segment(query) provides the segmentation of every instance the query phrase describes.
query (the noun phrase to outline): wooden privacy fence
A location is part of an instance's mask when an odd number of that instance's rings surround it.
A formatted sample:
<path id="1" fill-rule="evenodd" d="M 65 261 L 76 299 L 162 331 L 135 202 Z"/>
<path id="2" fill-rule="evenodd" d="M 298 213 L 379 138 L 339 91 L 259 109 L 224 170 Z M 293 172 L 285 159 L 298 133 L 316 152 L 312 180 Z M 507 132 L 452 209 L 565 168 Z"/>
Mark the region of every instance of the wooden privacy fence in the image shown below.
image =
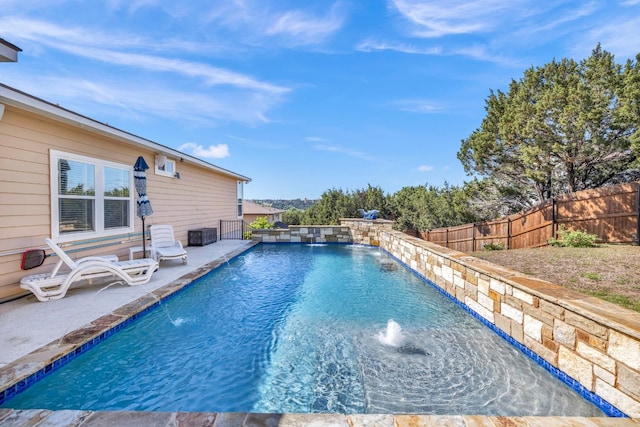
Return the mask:
<path id="1" fill-rule="evenodd" d="M 580 230 L 597 236 L 597 241 L 601 243 L 613 243 L 640 244 L 640 221 L 638 217 L 640 213 L 640 186 L 637 182 L 582 191 L 550 199 L 527 211 L 487 222 L 467 224 L 455 227 L 436 229 L 418 233 L 422 239 L 463 252 L 472 252 L 481 250 L 488 244 L 502 245 L 504 249 L 532 248 L 548 245 L 548 240 L 556 235 L 559 226 L 563 225 L 570 230 Z"/>

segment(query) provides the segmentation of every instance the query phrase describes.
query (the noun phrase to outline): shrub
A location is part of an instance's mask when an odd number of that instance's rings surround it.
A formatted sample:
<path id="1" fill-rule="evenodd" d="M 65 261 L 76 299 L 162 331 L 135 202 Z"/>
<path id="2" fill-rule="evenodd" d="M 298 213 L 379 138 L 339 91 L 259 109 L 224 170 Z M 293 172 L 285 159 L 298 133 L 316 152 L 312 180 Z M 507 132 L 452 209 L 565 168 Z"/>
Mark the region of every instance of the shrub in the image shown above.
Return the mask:
<path id="1" fill-rule="evenodd" d="M 569 230 L 562 224 L 557 231 L 559 238 L 553 238 L 549 239 L 549 243 L 551 246 L 562 247 L 597 247 L 596 242 L 597 236 L 594 234 L 590 234 L 580 230 Z"/>
<path id="2" fill-rule="evenodd" d="M 258 217 L 256 220 L 249 224 L 250 229 L 268 229 L 275 228 L 273 224 L 268 222 L 267 217 Z"/>
<path id="3" fill-rule="evenodd" d="M 504 245 L 501 243 L 492 243 L 494 242 L 486 244 L 483 246 L 483 250 L 489 251 L 502 250 L 504 249 Z"/>

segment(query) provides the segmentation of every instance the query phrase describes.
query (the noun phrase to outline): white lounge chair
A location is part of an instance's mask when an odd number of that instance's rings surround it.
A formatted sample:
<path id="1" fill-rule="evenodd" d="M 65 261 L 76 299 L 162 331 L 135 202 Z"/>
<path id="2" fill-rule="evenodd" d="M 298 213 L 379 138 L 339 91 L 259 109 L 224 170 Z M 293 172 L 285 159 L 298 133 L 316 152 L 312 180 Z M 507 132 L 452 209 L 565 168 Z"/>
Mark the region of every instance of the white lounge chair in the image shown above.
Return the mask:
<path id="1" fill-rule="evenodd" d="M 183 264 L 186 264 L 188 255 L 181 242 L 175 239 L 172 225 L 154 225 L 150 227 L 151 243 L 151 252 L 154 259 L 159 262 L 163 260 L 180 259 L 182 260 Z"/>
<path id="2" fill-rule="evenodd" d="M 80 281 L 99 278 L 114 277 L 115 279 L 111 284 L 120 282 L 130 285 L 135 285 L 148 283 L 152 275 L 158 268 L 158 263 L 152 259 L 141 259 L 130 261 L 119 261 L 115 255 L 104 257 L 86 257 L 76 260 L 71 259 L 55 242 L 47 238 L 46 243 L 58 256 L 59 260 L 50 273 L 30 275 L 21 279 L 20 287 L 33 293 L 39 301 L 57 300 L 63 298 L 71 285 Z M 71 271 L 67 273 L 59 274 L 60 269 L 64 263 Z"/>

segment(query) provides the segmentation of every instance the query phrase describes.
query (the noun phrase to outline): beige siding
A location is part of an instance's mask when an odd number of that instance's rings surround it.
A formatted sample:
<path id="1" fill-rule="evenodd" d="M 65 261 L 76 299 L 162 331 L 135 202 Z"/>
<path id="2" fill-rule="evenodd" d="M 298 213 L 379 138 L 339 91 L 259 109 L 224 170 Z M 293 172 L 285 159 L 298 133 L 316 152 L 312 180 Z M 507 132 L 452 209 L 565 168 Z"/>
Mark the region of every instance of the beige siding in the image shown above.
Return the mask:
<path id="1" fill-rule="evenodd" d="M 132 165 L 140 154 L 152 168 L 147 173 L 147 192 L 155 213 L 146 219 L 146 225 L 168 223 L 174 226 L 177 238 L 187 245 L 188 229 L 207 227 L 217 227 L 220 219 L 236 219 L 236 179 L 196 164 L 176 159 L 176 169 L 180 174 L 181 180 L 154 174 L 154 159 L 156 153 L 148 149 L 141 149 L 102 135 L 51 120 L 7 105 L 3 117 L 0 121 L 0 301 L 4 296 L 20 291 L 17 284 L 22 276 L 48 271 L 46 266 L 55 260 L 49 257 L 44 266 L 28 271 L 20 271 L 21 252 L 28 248 L 44 247 L 44 238 L 51 236 L 49 157 L 50 149 Z M 126 234 L 114 240 L 117 245 L 95 250 L 77 251 L 73 257 L 110 253 L 115 253 L 122 258 L 128 256 L 127 247 L 142 243 L 139 236 Z M 135 234 L 142 231 L 141 220 L 135 217 Z"/>

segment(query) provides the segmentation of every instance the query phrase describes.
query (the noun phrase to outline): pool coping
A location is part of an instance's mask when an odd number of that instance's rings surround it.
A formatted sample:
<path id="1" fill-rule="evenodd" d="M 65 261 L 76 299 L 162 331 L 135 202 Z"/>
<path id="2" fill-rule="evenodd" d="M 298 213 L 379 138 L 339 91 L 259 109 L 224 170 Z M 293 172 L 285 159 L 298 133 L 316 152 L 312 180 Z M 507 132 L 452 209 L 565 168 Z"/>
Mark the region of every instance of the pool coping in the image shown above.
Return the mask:
<path id="1" fill-rule="evenodd" d="M 0 409 L 0 422 L 4 425 L 37 425 L 44 424 L 62 427 L 91 426 L 188 426 L 192 425 L 216 427 L 305 427 L 468 427 L 639 427 L 640 421 L 628 418 L 584 417 L 533 417 L 529 416 L 515 417 L 465 415 L 431 415 L 343 414 L 290 414 L 181 412 L 102 411 L 76 411 L 20 410 Z"/>
<path id="2" fill-rule="evenodd" d="M 481 426 L 519 425 L 526 426 L 548 425 L 631 426 L 640 423 L 639 419 L 600 417 L 513 417 L 466 415 L 393 415 L 359 414 L 352 415 L 336 414 L 275 414 L 229 413 L 154 412 L 136 411 L 93 411 L 71 410 L 56 411 L 35 409 L 31 410 L 0 409 L 0 422 L 19 425 L 38 423 L 45 420 L 54 421 L 56 425 L 74 425 L 113 422 L 120 424 L 126 420 L 136 425 L 159 422 L 166 419 L 167 423 L 193 421 L 203 425 L 227 426 L 262 425 L 343 425 L 347 426 L 371 425 L 390 426 L 421 425 L 438 426 L 442 425 Z M 199 267 L 171 282 L 77 329 L 22 357 L 0 369 L 0 404 L 6 401 L 120 330 L 166 300 L 195 284 L 210 272 L 256 246 L 261 242 L 251 242 L 245 246 L 236 249 Z M 394 256 L 401 263 L 430 284 L 428 280 Z"/>

